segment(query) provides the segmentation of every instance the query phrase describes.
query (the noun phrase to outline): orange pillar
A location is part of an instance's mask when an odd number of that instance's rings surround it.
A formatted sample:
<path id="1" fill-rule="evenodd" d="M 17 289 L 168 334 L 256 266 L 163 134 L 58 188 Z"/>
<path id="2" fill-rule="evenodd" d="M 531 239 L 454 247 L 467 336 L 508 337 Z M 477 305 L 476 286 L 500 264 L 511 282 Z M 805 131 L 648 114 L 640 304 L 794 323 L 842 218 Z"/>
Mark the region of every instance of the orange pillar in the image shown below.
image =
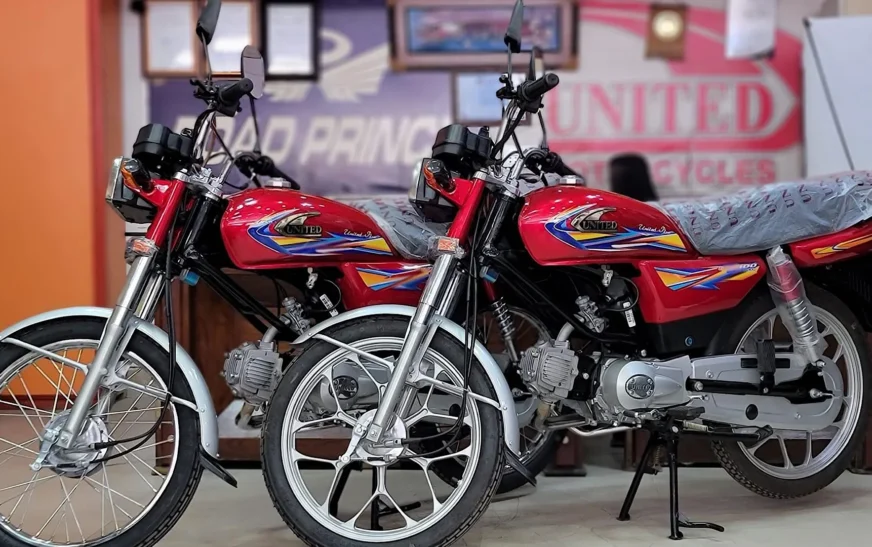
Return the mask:
<path id="1" fill-rule="evenodd" d="M 106 116 L 119 118 L 118 101 L 105 100 L 120 92 L 119 70 L 102 49 L 118 50 L 119 43 L 101 44 L 101 38 L 111 33 L 112 16 L 118 29 L 118 0 L 9 0 L 0 2 L 0 48 L 4 78 L 0 88 L 0 106 L 3 123 L 0 132 L 0 157 L 2 161 L 0 200 L 0 329 L 36 313 L 67 306 L 104 304 L 107 281 L 106 207 L 102 199 L 108 170 L 107 154 L 112 145 L 106 136 L 120 140 Z M 115 89 L 106 89 L 115 74 Z"/>

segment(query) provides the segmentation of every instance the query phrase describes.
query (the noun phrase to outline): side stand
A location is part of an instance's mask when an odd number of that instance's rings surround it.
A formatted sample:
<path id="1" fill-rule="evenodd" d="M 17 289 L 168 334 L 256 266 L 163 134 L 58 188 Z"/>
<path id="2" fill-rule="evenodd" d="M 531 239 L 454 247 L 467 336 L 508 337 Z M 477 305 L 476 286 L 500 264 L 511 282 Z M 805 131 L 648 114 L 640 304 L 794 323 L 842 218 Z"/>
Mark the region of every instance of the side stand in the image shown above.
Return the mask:
<path id="1" fill-rule="evenodd" d="M 679 507 L 678 476 L 678 444 L 681 428 L 676 418 L 683 420 L 692 420 L 701 414 L 702 409 L 686 408 L 670 409 L 668 419 L 651 430 L 651 435 L 637 468 L 618 517 L 619 522 L 630 520 L 630 510 L 645 472 L 651 468 L 656 475 L 659 462 L 655 461 L 649 461 L 655 453 L 659 455 L 661 449 L 665 448 L 670 477 L 670 539 L 679 540 L 684 537 L 679 528 L 701 528 L 724 532 L 724 528 L 716 524 L 705 522 L 693 522 L 683 519 L 680 514 Z"/>
<path id="2" fill-rule="evenodd" d="M 399 513 L 400 511 L 407 512 L 421 507 L 421 502 L 416 502 L 401 506 L 397 509 L 381 501 L 380 497 L 371 501 L 371 512 L 370 521 L 371 529 L 379 531 L 383 530 L 379 522 L 381 517 Z M 328 513 L 335 518 L 338 517 L 338 512 L 339 500 L 346 486 L 349 477 L 352 471 L 362 471 L 363 467 L 361 463 L 356 464 L 352 463 L 344 468 L 340 472 L 335 488 L 330 498 L 328 505 Z M 377 472 L 374 466 L 372 469 L 372 492 L 374 495 L 377 490 Z"/>

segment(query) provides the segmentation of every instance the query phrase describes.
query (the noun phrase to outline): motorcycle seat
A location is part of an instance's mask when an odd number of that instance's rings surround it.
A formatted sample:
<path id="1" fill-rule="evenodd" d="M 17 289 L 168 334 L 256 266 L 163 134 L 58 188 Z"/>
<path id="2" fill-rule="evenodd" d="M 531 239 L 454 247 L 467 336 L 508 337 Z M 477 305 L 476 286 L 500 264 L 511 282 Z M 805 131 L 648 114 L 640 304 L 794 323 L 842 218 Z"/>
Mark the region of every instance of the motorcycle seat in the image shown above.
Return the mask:
<path id="1" fill-rule="evenodd" d="M 676 222 L 692 245 L 703 255 L 738 254 L 769 249 L 777 245 L 787 244 L 840 231 L 872 218 L 872 172 L 856 171 L 796 182 L 774 183 L 721 196 L 664 202 L 654 204 Z"/>
<path id="2" fill-rule="evenodd" d="M 445 236 L 449 225 L 426 221 L 404 195 L 396 197 L 384 197 L 350 201 L 349 205 L 368 214 L 383 232 L 392 246 L 406 259 L 420 261 L 427 259 L 429 242 L 433 236 Z"/>

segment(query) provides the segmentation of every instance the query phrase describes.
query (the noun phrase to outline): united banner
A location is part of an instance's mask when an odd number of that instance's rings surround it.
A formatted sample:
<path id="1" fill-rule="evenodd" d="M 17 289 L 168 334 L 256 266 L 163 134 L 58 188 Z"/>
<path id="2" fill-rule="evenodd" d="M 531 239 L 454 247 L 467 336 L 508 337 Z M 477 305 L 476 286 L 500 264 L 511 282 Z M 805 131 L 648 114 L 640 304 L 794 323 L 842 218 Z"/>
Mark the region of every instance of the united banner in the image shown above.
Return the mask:
<path id="1" fill-rule="evenodd" d="M 684 61 L 644 59 L 648 4 L 635 2 L 583 1 L 580 13 L 580 60 L 578 71 L 559 73 L 562 84 L 547 97 L 545 113 L 551 147 L 598 186 L 605 185 L 607 160 L 616 153 L 635 152 L 646 154 L 662 197 L 719 193 L 738 187 L 799 177 L 801 162 L 801 39 L 797 36 L 808 2 L 781 3 L 782 18 L 796 19 L 795 29 L 778 29 L 775 55 L 770 59 L 752 61 L 724 59 L 725 11 L 690 5 Z M 270 82 L 257 108 L 264 150 L 308 192 L 325 195 L 402 193 L 409 187 L 415 162 L 428 155 L 436 130 L 450 122 L 452 75 L 442 72 L 392 72 L 389 67 L 388 24 L 384 2 L 335 5 L 325 0 L 322 21 L 322 74 L 318 83 Z M 154 121 L 179 129 L 190 126 L 202 106 L 192 96 L 187 82 L 170 81 L 151 85 L 151 110 Z M 237 118 L 220 120 L 228 145 L 236 151 L 253 148 L 254 128 L 246 103 Z M 520 128 L 523 143 L 534 144 L 541 138 L 537 125 Z"/>

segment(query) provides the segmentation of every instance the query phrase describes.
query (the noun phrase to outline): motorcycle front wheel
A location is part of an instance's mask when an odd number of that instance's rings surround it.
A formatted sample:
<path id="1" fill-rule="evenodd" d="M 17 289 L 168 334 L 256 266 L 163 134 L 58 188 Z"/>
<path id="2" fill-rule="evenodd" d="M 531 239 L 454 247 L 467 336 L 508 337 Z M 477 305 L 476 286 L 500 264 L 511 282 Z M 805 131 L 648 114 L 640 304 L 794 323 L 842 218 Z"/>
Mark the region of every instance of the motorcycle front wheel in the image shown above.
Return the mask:
<path id="1" fill-rule="evenodd" d="M 367 406 L 342 404 L 350 400 L 351 376 L 335 376 L 334 370 L 348 371 L 349 365 L 359 367 L 358 375 L 375 376 L 368 371 L 378 363 L 327 342 L 310 341 L 284 375 L 270 403 L 262 433 L 262 466 L 267 489 L 286 524 L 308 545 L 329 547 L 376 544 L 387 547 L 422 545 L 438 547 L 451 544 L 467 532 L 485 511 L 499 483 L 504 465 L 504 441 L 501 414 L 492 406 L 467 397 L 462 428 L 464 435 L 437 453 L 425 452 L 412 440 L 395 448 L 379 448 L 362 442 L 356 452 L 347 450 L 356 425 L 367 425 L 379 403 Z M 401 350 L 409 318 L 386 316 L 363 318 L 345 323 L 324 333 L 329 337 L 392 362 Z M 432 411 L 427 404 L 433 395 L 450 396 L 446 391 L 431 388 L 417 390 L 407 413 L 396 418 L 385 434 L 388 439 L 407 439 L 414 434 L 416 424 L 435 422 L 446 426 L 456 421 L 462 400 L 459 395 L 448 414 Z M 462 387 L 465 349 L 454 339 L 441 332 L 436 334 L 423 358 L 427 376 Z M 431 466 L 438 461 L 460 458 L 465 462 L 462 478 L 453 488 L 436 479 Z M 494 392 L 480 365 L 473 358 L 467 383 L 472 392 L 495 400 Z M 323 390 L 322 383 L 326 383 L 335 405 L 319 413 L 311 411 Z M 346 492 L 346 483 L 353 483 L 352 492 Z M 385 382 L 378 382 L 380 394 Z"/>
<path id="2" fill-rule="evenodd" d="M 199 421 L 194 410 L 170 402 L 161 420 L 161 399 L 125 386 L 111 392 L 101 387 L 83 424 L 83 431 L 70 450 L 51 449 L 42 466 L 32 467 L 40 451 L 45 429 L 66 419 L 86 374 L 74 366 L 7 343 L 0 343 L 0 547 L 106 546 L 119 547 L 149 547 L 155 545 L 173 527 L 191 501 L 203 473 L 199 458 Z M 78 318 L 41 323 L 16 336 L 18 340 L 87 366 L 96 352 L 106 320 Z M 133 383 L 166 391 L 169 380 L 168 353 L 138 332 L 133 336 L 118 365 L 120 374 Z M 182 373 L 173 375 L 173 394 L 191 401 L 194 397 Z M 94 449 L 94 443 L 132 439 L 150 432 L 159 418 L 161 423 L 155 434 L 108 448 Z"/>

